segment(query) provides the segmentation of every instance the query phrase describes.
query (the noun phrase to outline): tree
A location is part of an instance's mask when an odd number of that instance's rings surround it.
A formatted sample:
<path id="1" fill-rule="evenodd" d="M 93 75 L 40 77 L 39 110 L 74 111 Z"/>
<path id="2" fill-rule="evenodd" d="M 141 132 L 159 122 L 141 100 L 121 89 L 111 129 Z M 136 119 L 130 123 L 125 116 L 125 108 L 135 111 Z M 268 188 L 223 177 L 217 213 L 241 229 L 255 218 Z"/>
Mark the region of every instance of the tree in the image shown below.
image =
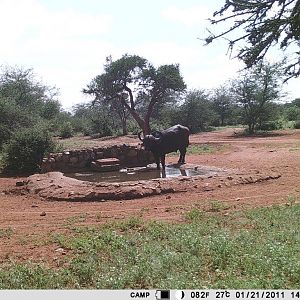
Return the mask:
<path id="1" fill-rule="evenodd" d="M 106 102 L 117 101 L 128 110 L 145 134 L 149 134 L 151 130 L 150 127 L 150 120 L 154 107 L 159 103 L 165 102 L 171 94 L 183 92 L 186 87 L 179 70 L 179 65 L 163 65 L 156 68 L 145 59 L 139 56 L 126 54 L 114 62 L 111 57 L 108 57 L 104 66 L 104 73 L 95 77 L 83 92 L 94 96 L 95 101 Z M 142 116 L 137 110 L 141 99 L 146 107 L 146 113 Z"/>
<path id="2" fill-rule="evenodd" d="M 191 131 L 193 133 L 205 130 L 212 122 L 215 117 L 215 114 L 213 110 L 211 101 L 209 101 L 207 93 L 205 90 L 193 90 L 188 92 L 184 101 L 180 108 L 179 115 L 180 122 L 184 125 L 188 127 Z"/>
<path id="3" fill-rule="evenodd" d="M 0 97 L 0 148 L 11 136 L 13 132 L 18 130 L 23 127 L 29 127 L 36 121 L 32 116 L 28 115 L 25 111 L 20 108 L 16 106 L 8 100 Z"/>
<path id="4" fill-rule="evenodd" d="M 227 87 L 223 86 L 220 86 L 213 91 L 213 98 L 212 96 L 213 107 L 215 111 L 219 117 L 220 121 L 219 125 L 224 126 L 225 124 L 225 119 L 229 117 L 232 111 L 233 105 L 232 96 L 229 91 Z"/>
<path id="5" fill-rule="evenodd" d="M 222 26 L 222 31 L 217 34 L 211 33 L 206 39 L 206 45 L 221 37 L 229 38 L 228 41 L 230 50 L 239 45 L 237 57 L 246 63 L 248 69 L 264 58 L 269 49 L 273 46 L 278 45 L 280 49 L 284 51 L 289 48 L 294 52 L 294 56 L 289 55 L 291 59 L 287 64 L 285 70 L 285 81 L 293 77 L 298 77 L 300 74 L 300 58 L 299 51 L 300 45 L 299 41 L 300 37 L 300 0 L 226 0 L 225 5 L 213 14 L 213 18 L 210 20 L 212 24 L 225 23 L 229 25 L 225 30 Z M 234 31 L 237 35 L 230 36 Z"/>
<path id="6" fill-rule="evenodd" d="M 277 63 L 272 65 L 268 63 L 260 62 L 259 64 L 251 69 L 244 70 L 243 74 L 238 78 L 242 78 L 232 82 L 232 92 L 238 104 L 242 106 L 244 114 L 244 121 L 248 126 L 249 134 L 253 134 L 257 126 L 261 126 L 263 122 L 267 121 L 272 114 L 270 113 L 270 109 L 275 107 L 269 104 L 280 99 L 282 95 L 280 92 L 279 83 L 281 74 L 280 71 L 280 67 Z"/>
<path id="7" fill-rule="evenodd" d="M 58 115 L 61 111 L 61 105 L 59 101 L 54 99 L 48 99 L 48 101 L 45 101 L 41 109 L 40 115 L 45 119 L 49 120 L 53 119 L 58 116 Z"/>
<path id="8" fill-rule="evenodd" d="M 41 82 L 37 80 L 34 74 L 32 69 L 26 69 L 15 67 L 8 67 L 6 68 L 2 68 L 2 72 L 0 75 L 0 97 L 6 99 L 31 114 L 41 115 L 43 113 L 47 110 L 47 106 L 50 101 L 53 109 L 55 105 L 55 111 L 59 113 L 60 106 L 57 100 L 55 99 L 58 93 L 57 89 L 53 87 L 46 86 Z"/>
<path id="9" fill-rule="evenodd" d="M 0 146 L 10 138 L 14 131 L 20 130 L 23 127 L 31 127 L 41 121 L 49 120 L 55 118 L 61 109 L 59 102 L 55 99 L 57 92 L 55 88 L 51 88 L 36 80 L 34 73 L 31 69 L 27 69 L 7 67 L 5 68 L 1 68 L 0 77 Z"/>
<path id="10" fill-rule="evenodd" d="M 296 98 L 292 103 L 294 105 L 300 108 L 300 98 Z"/>
<path id="11" fill-rule="evenodd" d="M 111 112 L 110 108 L 102 104 L 104 103 L 97 103 L 93 106 L 89 103 L 83 103 L 81 104 L 77 104 L 73 109 L 73 113 L 72 122 L 74 129 L 78 132 L 82 132 L 86 135 L 91 135 L 96 134 L 100 137 L 105 136 L 111 136 L 114 132 L 119 124 L 116 120 L 115 112 Z"/>
<path id="12" fill-rule="evenodd" d="M 127 135 L 128 134 L 127 125 L 127 121 L 129 117 L 130 113 L 126 108 L 122 101 L 119 101 L 116 99 L 109 101 L 105 101 L 108 103 L 106 103 L 110 112 L 114 114 L 119 117 L 120 122 L 121 120 L 122 129 L 122 133 L 123 135 Z"/>

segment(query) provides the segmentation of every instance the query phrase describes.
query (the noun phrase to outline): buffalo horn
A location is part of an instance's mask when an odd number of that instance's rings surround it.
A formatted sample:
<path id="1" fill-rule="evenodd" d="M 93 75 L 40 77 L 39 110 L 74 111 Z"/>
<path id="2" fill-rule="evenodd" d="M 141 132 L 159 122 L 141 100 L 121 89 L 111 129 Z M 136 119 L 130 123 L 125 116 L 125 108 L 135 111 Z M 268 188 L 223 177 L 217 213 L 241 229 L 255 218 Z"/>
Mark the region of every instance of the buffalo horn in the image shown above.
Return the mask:
<path id="1" fill-rule="evenodd" d="M 138 137 L 143 143 L 144 140 L 144 138 L 143 140 L 141 136 L 142 132 L 142 131 L 138 133 Z"/>

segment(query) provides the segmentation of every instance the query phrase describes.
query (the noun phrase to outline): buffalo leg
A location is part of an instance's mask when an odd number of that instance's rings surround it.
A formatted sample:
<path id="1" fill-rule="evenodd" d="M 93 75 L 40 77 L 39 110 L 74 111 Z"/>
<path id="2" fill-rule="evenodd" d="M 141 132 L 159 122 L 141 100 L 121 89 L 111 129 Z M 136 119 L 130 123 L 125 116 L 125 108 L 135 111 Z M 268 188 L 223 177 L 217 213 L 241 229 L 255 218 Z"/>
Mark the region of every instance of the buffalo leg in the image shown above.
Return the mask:
<path id="1" fill-rule="evenodd" d="M 178 150 L 180 151 L 180 157 L 178 163 L 182 164 L 186 163 L 185 162 L 186 148 Z"/>
<path id="2" fill-rule="evenodd" d="M 157 156 L 155 157 L 155 161 L 157 165 L 157 170 L 161 169 L 160 168 L 160 158 L 161 157 Z"/>
<path id="3" fill-rule="evenodd" d="M 161 159 L 162 168 L 165 169 L 165 155 L 163 155 L 162 154 Z"/>

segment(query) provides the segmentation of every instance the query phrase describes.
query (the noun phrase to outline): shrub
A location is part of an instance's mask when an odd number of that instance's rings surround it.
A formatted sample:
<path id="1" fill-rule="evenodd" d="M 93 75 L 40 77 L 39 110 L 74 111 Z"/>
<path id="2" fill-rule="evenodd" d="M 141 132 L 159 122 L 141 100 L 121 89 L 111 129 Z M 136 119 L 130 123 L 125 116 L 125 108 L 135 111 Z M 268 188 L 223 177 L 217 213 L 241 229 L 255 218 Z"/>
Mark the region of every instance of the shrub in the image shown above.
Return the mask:
<path id="1" fill-rule="evenodd" d="M 97 134 L 98 137 L 112 136 L 113 134 L 112 124 L 108 118 L 102 117 L 104 118 L 92 119 L 91 132 L 91 134 Z"/>
<path id="2" fill-rule="evenodd" d="M 139 134 L 137 133 L 141 131 L 141 129 L 137 123 L 135 123 L 137 122 L 133 120 L 129 120 L 127 123 L 127 129 L 129 134 Z"/>
<path id="3" fill-rule="evenodd" d="M 300 129 L 300 120 L 297 120 L 294 125 L 295 130 L 296 129 Z"/>
<path id="4" fill-rule="evenodd" d="M 9 140 L 10 137 L 12 133 L 11 132 L 10 128 L 4 124 L 1 124 L 0 122 L 0 149 L 2 145 L 5 141 Z"/>
<path id="5" fill-rule="evenodd" d="M 277 121 L 272 121 L 266 122 L 262 124 L 257 128 L 260 130 L 267 131 L 278 130 L 283 128 L 283 124 L 282 120 L 275 120 Z"/>
<path id="6" fill-rule="evenodd" d="M 55 148 L 55 144 L 52 139 L 50 135 L 46 131 L 39 128 L 24 128 L 13 134 L 12 138 L 4 146 L 4 171 L 9 173 L 20 174 L 24 174 L 33 173 L 39 171 L 42 160 L 46 153 L 53 151 Z"/>
<path id="7" fill-rule="evenodd" d="M 73 136 L 73 126 L 72 126 L 71 122 L 67 121 L 69 122 L 65 122 L 61 125 L 60 130 L 59 136 L 62 138 L 69 138 Z"/>

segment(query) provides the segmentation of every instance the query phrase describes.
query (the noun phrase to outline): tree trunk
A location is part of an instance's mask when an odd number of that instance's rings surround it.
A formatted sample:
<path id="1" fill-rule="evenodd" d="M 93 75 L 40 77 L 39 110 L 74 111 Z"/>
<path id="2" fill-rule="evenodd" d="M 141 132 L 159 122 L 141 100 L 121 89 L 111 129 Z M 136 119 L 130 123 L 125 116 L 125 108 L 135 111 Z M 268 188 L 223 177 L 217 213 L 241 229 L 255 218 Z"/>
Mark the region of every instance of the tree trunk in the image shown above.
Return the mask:
<path id="1" fill-rule="evenodd" d="M 127 122 L 126 118 L 123 118 L 122 121 L 122 126 L 123 136 L 127 135 L 128 133 L 127 128 L 127 124 L 126 120 Z"/>
<path id="2" fill-rule="evenodd" d="M 145 120 L 144 122 L 143 131 L 144 135 L 147 135 L 151 133 L 151 130 L 149 120 Z"/>
<path id="3" fill-rule="evenodd" d="M 224 115 L 221 115 L 221 126 L 224 126 Z"/>
<path id="4" fill-rule="evenodd" d="M 253 134 L 254 133 L 255 123 L 250 123 L 248 124 L 249 134 Z"/>

